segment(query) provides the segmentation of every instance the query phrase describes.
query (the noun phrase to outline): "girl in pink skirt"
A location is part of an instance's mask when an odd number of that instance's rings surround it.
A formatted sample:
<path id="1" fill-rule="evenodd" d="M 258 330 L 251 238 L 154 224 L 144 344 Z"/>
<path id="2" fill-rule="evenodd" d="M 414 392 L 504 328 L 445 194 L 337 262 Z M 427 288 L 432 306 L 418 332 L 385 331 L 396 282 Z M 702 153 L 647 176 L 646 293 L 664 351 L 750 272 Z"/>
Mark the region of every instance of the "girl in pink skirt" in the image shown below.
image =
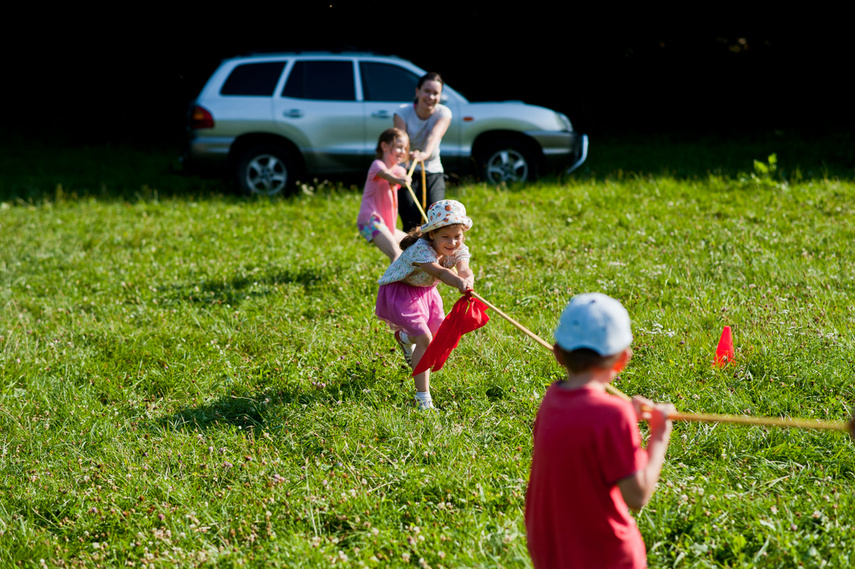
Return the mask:
<path id="1" fill-rule="evenodd" d="M 380 280 L 375 315 L 389 324 L 408 364 L 415 369 L 444 318 L 443 301 L 436 287 L 440 281 L 457 288 L 462 294 L 474 287 L 474 275 L 469 266 L 470 252 L 464 242 L 465 232 L 471 228 L 472 220 L 467 216 L 464 205 L 454 200 L 441 200 L 431 205 L 427 213 L 428 223 L 411 231 L 401 242 L 402 253 L 390 266 Z M 430 369 L 414 377 L 418 410 L 433 409 L 429 386 Z"/>

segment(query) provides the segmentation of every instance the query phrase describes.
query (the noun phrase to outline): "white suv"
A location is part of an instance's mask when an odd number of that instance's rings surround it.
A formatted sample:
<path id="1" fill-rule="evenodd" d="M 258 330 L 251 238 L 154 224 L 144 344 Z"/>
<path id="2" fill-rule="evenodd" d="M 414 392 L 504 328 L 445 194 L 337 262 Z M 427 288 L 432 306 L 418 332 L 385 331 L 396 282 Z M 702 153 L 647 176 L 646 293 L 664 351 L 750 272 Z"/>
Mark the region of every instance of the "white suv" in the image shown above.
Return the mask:
<path id="1" fill-rule="evenodd" d="M 364 53 L 300 53 L 251 55 L 224 60 L 205 85 L 190 109 L 188 146 L 182 159 L 189 169 L 211 166 L 226 167 L 243 191 L 254 194 L 272 195 L 293 189 L 298 178 L 368 171 L 380 132 L 393 125 L 393 115 L 400 104 L 413 100 L 417 80 L 426 72 L 411 63 L 396 57 Z M 587 137 L 576 133 L 567 117 L 552 110 L 515 101 L 472 104 L 447 84 L 442 90 L 442 102 L 449 107 L 454 118 L 440 146 L 445 170 L 463 173 L 472 172 L 493 183 L 536 179 L 540 174 L 563 167 L 572 172 L 587 156 Z"/>

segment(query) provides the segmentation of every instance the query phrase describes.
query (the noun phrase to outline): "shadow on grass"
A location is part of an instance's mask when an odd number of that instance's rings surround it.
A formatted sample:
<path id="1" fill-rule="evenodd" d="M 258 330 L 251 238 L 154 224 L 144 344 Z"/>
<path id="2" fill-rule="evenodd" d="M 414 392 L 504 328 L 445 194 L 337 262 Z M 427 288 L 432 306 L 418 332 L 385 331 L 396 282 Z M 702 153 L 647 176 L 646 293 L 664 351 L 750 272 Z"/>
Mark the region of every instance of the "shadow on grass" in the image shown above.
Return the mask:
<path id="1" fill-rule="evenodd" d="M 179 160 L 183 144 L 176 141 L 120 142 L 97 142 L 83 143 L 76 137 L 43 132 L 37 133 L 0 125 L 0 201 L 20 204 L 73 202 L 94 199 L 105 202 L 156 202 L 162 199 L 184 199 L 200 201 L 209 199 L 243 201 L 259 199 L 292 199 L 292 196 L 258 197 L 242 195 L 226 171 L 197 172 L 186 170 Z M 345 187 L 361 187 L 364 181 L 364 172 L 352 175 L 335 177 L 332 181 Z M 319 182 L 315 179 L 306 181 L 308 186 L 317 186 Z"/>
<path id="2" fill-rule="evenodd" d="M 166 143 L 142 145 L 116 144 L 96 144 L 85 146 L 47 137 L 39 139 L 26 133 L 0 130 L 0 201 L 28 203 L 74 201 L 82 199 L 115 200 L 134 202 L 183 197 L 200 200 L 236 193 L 233 184 L 221 178 L 186 174 L 177 160 L 181 150 Z M 754 160 L 766 161 L 771 154 L 777 154 L 780 180 L 789 182 L 826 178 L 855 179 L 855 146 L 852 133 L 802 129 L 787 129 L 750 133 L 696 132 L 592 135 L 589 158 L 570 178 L 611 179 L 627 175 L 664 176 L 680 179 L 704 178 L 711 174 L 733 179 L 754 172 Z M 361 189 L 364 173 L 333 179 L 343 187 Z M 318 180 L 309 180 L 309 186 L 317 186 Z M 235 200 L 253 199 L 232 195 Z"/>
<path id="3" fill-rule="evenodd" d="M 188 283 L 167 285 L 159 288 L 159 301 L 163 307 L 181 303 L 213 305 L 226 304 L 236 306 L 249 299 L 264 297 L 275 292 L 278 286 L 292 284 L 308 289 L 317 283 L 323 282 L 328 276 L 316 270 L 303 267 L 285 268 L 268 276 L 236 276 L 230 279 L 214 280 L 198 283 Z"/>
<path id="4" fill-rule="evenodd" d="M 335 406 L 364 399 L 364 390 L 375 388 L 382 380 L 377 377 L 376 369 L 370 365 L 359 366 L 349 366 L 336 372 L 336 376 L 346 379 L 331 379 L 329 383 L 312 383 L 308 385 L 286 389 L 260 389 L 249 392 L 235 391 L 208 403 L 183 409 L 158 421 L 158 426 L 196 431 L 221 428 L 229 426 L 249 431 L 269 430 L 277 428 L 283 421 L 283 407 L 296 407 Z"/>
<path id="5" fill-rule="evenodd" d="M 830 178 L 855 179 L 855 148 L 852 132 L 826 132 L 789 129 L 764 132 L 734 134 L 708 133 L 687 133 L 603 136 L 592 140 L 588 161 L 570 177 L 602 179 L 629 176 L 663 176 L 678 179 L 701 179 L 711 175 L 738 181 L 755 172 L 755 161 L 766 162 L 771 154 L 776 154 L 778 168 L 774 177 L 777 181 L 796 182 L 805 180 Z"/>

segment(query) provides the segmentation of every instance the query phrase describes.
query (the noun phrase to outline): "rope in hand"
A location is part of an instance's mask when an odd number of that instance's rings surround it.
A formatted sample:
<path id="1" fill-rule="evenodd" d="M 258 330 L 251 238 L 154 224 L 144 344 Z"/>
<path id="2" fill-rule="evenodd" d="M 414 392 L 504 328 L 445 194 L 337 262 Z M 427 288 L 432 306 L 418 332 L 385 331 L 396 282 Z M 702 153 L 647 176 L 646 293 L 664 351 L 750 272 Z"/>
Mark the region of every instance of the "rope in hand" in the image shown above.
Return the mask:
<path id="1" fill-rule="evenodd" d="M 423 207 L 420 203 L 415 193 L 410 184 L 405 184 L 414 202 L 421 214 L 424 222 L 427 223 L 427 216 Z M 422 161 L 422 183 L 423 199 L 425 198 L 426 186 L 424 172 L 424 165 Z M 416 166 L 420 162 L 413 161 L 412 165 L 408 173 L 411 178 Z"/>
<path id="2" fill-rule="evenodd" d="M 742 424 L 819 429 L 848 431 L 855 438 L 855 419 L 849 422 L 763 417 L 742 416 L 722 414 L 701 414 L 677 412 L 669 415 L 668 418 L 675 421 L 714 422 L 722 422 Z M 551 352 L 554 347 L 511 318 L 495 306 L 473 291 L 471 294 L 489 307 L 497 314 Z M 628 401 L 632 399 L 610 383 L 605 386 L 610 393 Z"/>

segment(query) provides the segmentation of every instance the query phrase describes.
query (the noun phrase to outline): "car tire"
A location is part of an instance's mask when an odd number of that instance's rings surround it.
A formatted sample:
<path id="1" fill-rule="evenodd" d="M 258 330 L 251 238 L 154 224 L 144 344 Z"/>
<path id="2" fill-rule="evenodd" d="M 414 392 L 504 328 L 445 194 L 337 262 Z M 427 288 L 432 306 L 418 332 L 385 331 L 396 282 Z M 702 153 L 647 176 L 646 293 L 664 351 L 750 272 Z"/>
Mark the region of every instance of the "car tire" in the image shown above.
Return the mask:
<path id="1" fill-rule="evenodd" d="M 237 183 L 241 191 L 249 195 L 272 196 L 292 193 L 295 187 L 295 179 L 296 169 L 293 161 L 288 151 L 278 146 L 265 145 L 251 148 L 243 153 L 237 164 L 236 175 Z"/>
<path id="2" fill-rule="evenodd" d="M 487 182 L 496 184 L 531 181 L 537 179 L 537 167 L 536 154 L 529 146 L 522 142 L 510 139 L 503 139 L 488 144 L 479 154 L 479 159 L 481 179 Z"/>

